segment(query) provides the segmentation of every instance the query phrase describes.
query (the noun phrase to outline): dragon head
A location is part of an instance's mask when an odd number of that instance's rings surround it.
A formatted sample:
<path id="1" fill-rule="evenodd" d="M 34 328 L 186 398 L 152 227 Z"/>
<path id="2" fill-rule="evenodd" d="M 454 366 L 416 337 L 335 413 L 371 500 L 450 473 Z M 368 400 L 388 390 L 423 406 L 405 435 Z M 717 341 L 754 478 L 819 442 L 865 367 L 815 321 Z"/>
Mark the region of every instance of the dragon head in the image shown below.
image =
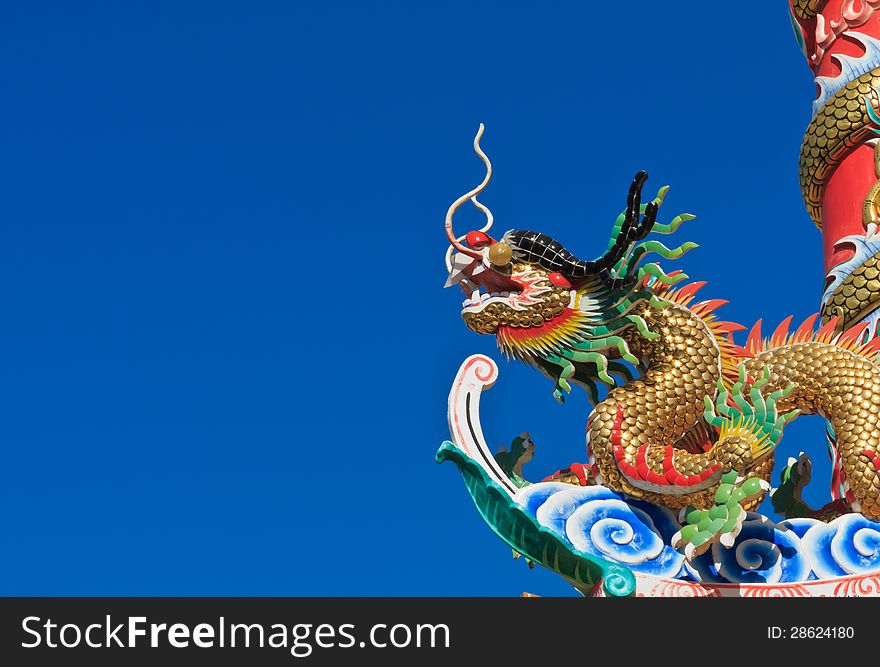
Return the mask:
<path id="1" fill-rule="evenodd" d="M 492 263 L 498 253 L 511 254 L 514 247 L 508 234 L 497 242 L 489 238 L 467 245 L 472 248 L 488 247 L 485 260 L 469 262 L 451 277 L 452 282 L 457 280 L 466 297 L 462 304 L 462 316 L 467 326 L 476 333 L 498 335 L 513 329 L 538 329 L 562 316 L 566 308 L 572 307 L 573 286 L 560 272 L 551 272 L 541 265 L 529 262 L 520 258 L 510 259 L 502 266 Z M 463 257 L 455 256 L 453 261 L 461 266 Z M 480 234 L 471 232 L 470 237 Z"/>
<path id="2" fill-rule="evenodd" d="M 491 212 L 478 198 L 492 177 L 492 165 L 479 143 L 484 129 L 482 123 L 474 141 L 474 150 L 486 166 L 486 175 L 480 184 L 454 201 L 446 214 L 446 235 L 450 245 L 446 253 L 447 287 L 459 285 L 464 293 L 461 315 L 468 327 L 479 334 L 494 334 L 502 352 L 548 371 L 547 363 L 558 365 L 560 356 L 596 364 L 596 376 L 608 383 L 606 350 L 617 349 L 615 356 L 637 364 L 619 334 L 623 328 L 634 326 L 644 333 L 646 325 L 636 312 L 639 303 L 652 297 L 651 284 L 671 285 L 687 276 L 665 274 L 656 263 L 641 265 L 642 258 L 651 251 L 672 260 L 695 246 L 689 243 L 671 250 L 656 241 L 643 241 L 650 232 L 670 233 L 691 216 L 684 213 L 665 225 L 656 223 L 657 213 L 667 189 L 662 187 L 656 198 L 643 205 L 641 201 L 642 188 L 649 175 L 641 170 L 630 185 L 626 208 L 617 218 L 606 251 L 594 261 L 581 260 L 552 237 L 534 231 L 512 230 L 495 239 L 490 233 L 494 219 Z M 451 227 L 454 214 L 468 200 L 487 216 L 485 226 L 458 237 Z M 585 375 L 577 374 L 579 383 L 588 383 Z"/>

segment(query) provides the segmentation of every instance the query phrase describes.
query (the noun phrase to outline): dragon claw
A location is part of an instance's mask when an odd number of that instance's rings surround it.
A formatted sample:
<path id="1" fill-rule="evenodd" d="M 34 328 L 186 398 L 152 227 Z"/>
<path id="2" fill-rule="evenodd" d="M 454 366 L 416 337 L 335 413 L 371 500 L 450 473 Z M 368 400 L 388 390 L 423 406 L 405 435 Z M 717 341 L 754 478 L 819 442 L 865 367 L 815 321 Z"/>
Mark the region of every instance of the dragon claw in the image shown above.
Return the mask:
<path id="1" fill-rule="evenodd" d="M 683 548 L 685 556 L 690 560 L 704 553 L 716 542 L 727 548 L 732 547 L 747 515 L 746 505 L 761 496 L 769 488 L 765 481 L 755 477 L 742 480 L 736 471 L 730 471 L 722 476 L 720 485 L 716 492 L 715 505 L 711 508 L 706 510 L 688 506 L 681 512 L 680 519 L 685 525 L 672 537 L 672 544 L 675 549 Z"/>
<path id="2" fill-rule="evenodd" d="M 556 385 L 553 391 L 553 396 L 555 400 L 561 404 L 564 404 L 566 393 L 571 393 L 572 389 L 571 385 L 563 376 L 557 379 Z"/>

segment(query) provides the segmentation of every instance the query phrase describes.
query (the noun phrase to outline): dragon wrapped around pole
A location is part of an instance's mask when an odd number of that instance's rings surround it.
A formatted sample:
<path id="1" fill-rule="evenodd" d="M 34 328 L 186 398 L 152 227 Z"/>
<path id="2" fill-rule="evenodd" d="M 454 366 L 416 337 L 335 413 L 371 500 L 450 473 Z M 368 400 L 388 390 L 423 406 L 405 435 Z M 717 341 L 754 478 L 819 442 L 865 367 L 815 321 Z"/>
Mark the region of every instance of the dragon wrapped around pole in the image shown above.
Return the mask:
<path id="1" fill-rule="evenodd" d="M 800 181 L 808 212 L 823 234 L 827 277 L 820 312 L 794 327 L 790 317 L 764 337 L 759 321 L 738 343 L 733 335 L 747 328 L 718 318 L 716 312 L 726 301 L 695 299 L 703 284 L 665 266 L 696 246 L 688 242 L 670 249 L 655 237 L 673 232 L 694 216 L 682 213 L 662 223 L 660 212 L 667 188 L 645 200 L 646 172 L 636 173 L 603 253 L 586 261 L 544 231 L 514 229 L 496 235 L 492 213 L 478 198 L 491 180 L 492 164 L 481 146 L 482 124 L 472 145 L 487 169 L 483 181 L 452 203 L 445 218 L 447 286 L 459 286 L 464 294 L 461 316 L 471 332 L 494 336 L 503 356 L 528 364 L 550 380 L 554 397 L 562 403 L 575 386 L 585 389 L 594 407 L 586 418 L 586 458 L 540 481 L 528 482 L 522 468 L 536 453 L 528 432 L 517 436 L 508 450 L 490 451 L 479 421 L 479 396 L 495 382 L 499 370 L 490 358 L 476 354 L 462 364 L 448 400 L 451 440 L 442 445 L 436 459 L 456 462 L 482 515 L 516 554 L 556 571 L 586 595 L 880 595 L 880 337 L 876 336 L 880 302 L 880 40 L 880 0 L 792 0 L 791 13 L 796 36 L 816 76 L 817 96 L 800 155 Z M 774 453 L 787 423 L 806 414 L 823 419 L 832 463 L 831 497 L 824 507 L 810 508 L 800 497 L 811 471 L 807 455 L 775 466 Z M 453 229 L 456 210 L 470 202 L 486 216 L 483 227 L 460 235 Z M 755 512 L 768 493 L 782 521 L 777 523 Z"/>
<path id="2" fill-rule="evenodd" d="M 864 320 L 868 322 L 871 334 L 876 334 L 880 310 L 880 238 L 877 234 L 880 221 L 880 115 L 880 0 L 793 0 L 791 6 L 792 22 L 797 40 L 815 77 L 816 97 L 812 104 L 813 117 L 804 135 L 799 158 L 799 181 L 808 212 L 814 223 L 822 232 L 826 279 L 821 308 L 823 322 L 837 317 L 839 330 Z"/>

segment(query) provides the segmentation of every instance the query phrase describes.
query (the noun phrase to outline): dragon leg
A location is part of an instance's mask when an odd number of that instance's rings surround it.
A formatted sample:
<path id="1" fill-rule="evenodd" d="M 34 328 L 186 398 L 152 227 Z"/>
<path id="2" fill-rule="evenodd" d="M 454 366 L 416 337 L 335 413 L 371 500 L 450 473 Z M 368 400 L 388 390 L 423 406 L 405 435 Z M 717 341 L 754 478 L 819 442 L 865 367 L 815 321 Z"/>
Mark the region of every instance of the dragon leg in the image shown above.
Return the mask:
<path id="1" fill-rule="evenodd" d="M 732 471 L 737 474 L 725 483 L 729 485 L 753 478 L 760 479 L 759 494 L 750 493 L 739 499 L 739 504 L 748 510 L 762 501 L 772 469 L 772 452 L 781 437 L 784 424 L 798 414 L 798 409 L 780 415 L 776 404 L 792 391 L 794 387 L 763 393 L 771 378 L 768 370 L 756 383 L 746 386 L 745 371 L 741 368 L 739 380 L 729 393 L 719 380 L 717 398 L 714 403 L 706 396 L 703 416 L 705 423 L 716 428 L 719 434 L 717 441 L 706 451 L 692 451 L 668 445 L 657 446 L 645 441 L 635 449 L 634 455 L 630 456 L 624 446 L 624 431 L 627 426 L 625 406 L 618 404 L 610 435 L 613 458 L 622 476 L 621 490 L 634 495 L 641 491 L 644 497 L 655 501 L 655 494 L 662 494 L 666 506 L 679 507 L 696 504 L 707 509 L 718 502 L 716 495 L 723 475 Z M 630 426 L 639 427 L 637 418 Z"/>
<path id="2" fill-rule="evenodd" d="M 740 365 L 738 380 L 729 392 L 720 381 L 719 392 L 714 404 L 707 396 L 704 416 L 707 422 L 719 430 L 720 436 L 712 452 L 714 458 L 729 467 L 715 489 L 714 504 L 710 509 L 688 506 L 682 511 L 681 518 L 685 525 L 672 539 L 673 546 L 683 547 L 686 555 L 691 558 L 702 553 L 717 539 L 725 547 L 732 546 L 749 510 L 761 503 L 769 487 L 767 480 L 772 469 L 773 459 L 765 456 L 773 451 L 781 438 L 783 426 L 800 412 L 796 409 L 780 415 L 776 404 L 794 391 L 793 385 L 765 393 L 771 377 L 767 367 L 757 381 L 747 386 L 745 369 Z"/>

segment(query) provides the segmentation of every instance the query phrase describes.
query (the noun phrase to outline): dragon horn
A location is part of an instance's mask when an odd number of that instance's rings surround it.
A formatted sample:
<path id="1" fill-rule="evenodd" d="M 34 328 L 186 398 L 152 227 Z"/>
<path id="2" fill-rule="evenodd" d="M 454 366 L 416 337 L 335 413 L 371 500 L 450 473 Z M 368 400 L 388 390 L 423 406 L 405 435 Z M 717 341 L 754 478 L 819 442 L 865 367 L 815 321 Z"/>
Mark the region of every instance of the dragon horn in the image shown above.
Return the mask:
<path id="1" fill-rule="evenodd" d="M 624 220 L 615 242 L 596 262 L 601 268 L 612 268 L 626 253 L 634 241 L 642 240 L 649 233 L 655 222 L 657 211 L 657 204 L 651 201 L 646 208 L 644 217 L 640 223 L 641 211 L 641 190 L 649 175 L 643 170 L 636 174 L 629 189 L 627 200 L 627 207 Z"/>

